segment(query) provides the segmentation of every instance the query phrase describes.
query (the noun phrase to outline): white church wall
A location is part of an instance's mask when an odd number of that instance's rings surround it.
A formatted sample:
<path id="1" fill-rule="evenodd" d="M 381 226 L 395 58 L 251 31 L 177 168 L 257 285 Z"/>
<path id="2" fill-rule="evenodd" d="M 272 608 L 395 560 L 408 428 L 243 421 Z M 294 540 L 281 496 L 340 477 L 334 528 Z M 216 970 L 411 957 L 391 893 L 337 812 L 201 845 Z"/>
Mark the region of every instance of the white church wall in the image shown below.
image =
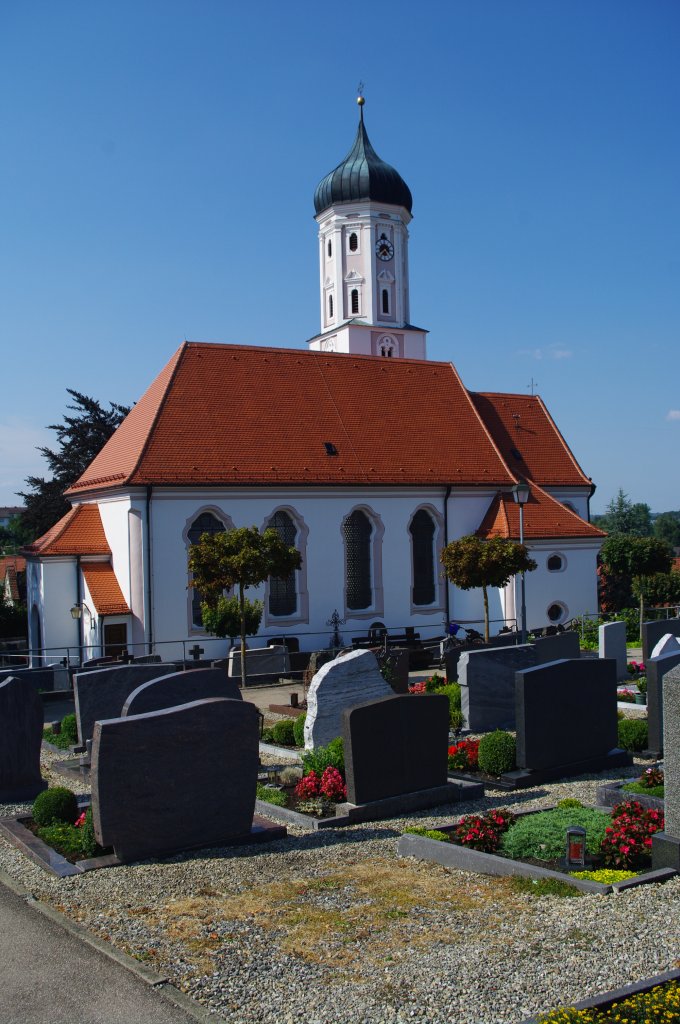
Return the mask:
<path id="1" fill-rule="evenodd" d="M 529 547 L 531 555 L 538 564 L 538 568 L 525 576 L 525 585 L 528 629 L 541 628 L 551 624 L 563 623 L 586 612 L 596 613 L 598 609 L 596 563 L 600 543 L 591 541 L 586 544 L 562 540 L 555 542 L 532 543 Z M 558 571 L 548 571 L 547 562 L 553 555 L 562 558 L 563 568 Z M 548 609 L 554 604 L 561 606 L 564 612 L 559 619 L 551 620 L 548 615 Z M 516 607 L 520 613 L 519 578 L 516 582 Z"/>
<path id="2" fill-rule="evenodd" d="M 545 486 L 544 490 L 561 503 L 565 505 L 585 520 L 588 521 L 588 493 L 583 493 L 583 490 L 573 489 L 573 490 L 557 487 L 549 487 Z"/>
<path id="3" fill-rule="evenodd" d="M 77 566 L 75 558 L 51 559 L 41 566 L 42 613 L 41 617 L 42 647 L 48 651 L 46 657 L 49 662 L 57 662 L 66 655 L 66 647 L 71 648 L 71 657 L 76 657 L 80 643 L 79 622 L 72 618 L 70 609 L 78 600 L 77 583 Z"/>
<path id="4" fill-rule="evenodd" d="M 128 521 L 128 514 L 131 504 L 130 498 L 126 495 L 108 499 L 100 499 L 98 503 L 103 527 L 112 555 L 112 565 L 119 584 L 126 601 L 129 606 L 131 598 L 130 573 L 130 560 L 129 556 L 130 544 Z"/>

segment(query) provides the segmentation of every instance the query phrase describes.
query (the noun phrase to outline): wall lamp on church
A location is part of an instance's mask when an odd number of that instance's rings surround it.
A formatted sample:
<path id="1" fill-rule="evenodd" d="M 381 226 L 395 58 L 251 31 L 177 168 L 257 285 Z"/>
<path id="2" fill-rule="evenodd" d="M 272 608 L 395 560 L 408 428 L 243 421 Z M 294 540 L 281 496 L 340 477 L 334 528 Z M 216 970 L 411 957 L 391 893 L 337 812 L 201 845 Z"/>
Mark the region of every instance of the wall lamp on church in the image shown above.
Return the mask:
<path id="1" fill-rule="evenodd" d="M 81 620 L 84 611 L 89 616 L 90 624 L 90 629 L 95 629 L 95 617 L 84 601 L 80 604 L 74 604 L 70 609 L 71 617 L 75 620 Z"/>

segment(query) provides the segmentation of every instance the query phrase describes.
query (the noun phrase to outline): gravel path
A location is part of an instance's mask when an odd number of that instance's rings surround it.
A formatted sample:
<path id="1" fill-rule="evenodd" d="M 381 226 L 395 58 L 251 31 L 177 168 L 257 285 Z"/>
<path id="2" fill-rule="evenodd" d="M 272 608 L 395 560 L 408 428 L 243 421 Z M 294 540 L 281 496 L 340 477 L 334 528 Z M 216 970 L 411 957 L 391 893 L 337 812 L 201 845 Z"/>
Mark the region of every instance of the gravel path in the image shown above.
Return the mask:
<path id="1" fill-rule="evenodd" d="M 409 823 L 437 827 L 464 813 L 496 806 L 543 807 L 569 795 L 594 804 L 596 786 L 606 779 L 639 775 L 643 761 L 634 768 L 512 794 L 492 793 L 483 800 L 420 813 L 407 818 L 314 833 L 290 827 L 288 840 L 252 849 L 221 848 L 59 880 L 49 876 L 5 842 L 0 840 L 0 866 L 30 891 L 153 968 L 170 973 L 177 985 L 222 1019 L 238 1024 L 351 1024 L 418 1021 L 437 1024 L 513 1024 L 532 1014 L 673 968 L 680 958 L 680 878 L 610 896 L 540 897 L 516 892 L 509 880 L 469 874 L 396 857 L 397 837 Z M 45 776 L 62 783 L 49 769 L 55 755 L 43 752 Z M 1 805 L 1 816 L 25 809 Z"/>

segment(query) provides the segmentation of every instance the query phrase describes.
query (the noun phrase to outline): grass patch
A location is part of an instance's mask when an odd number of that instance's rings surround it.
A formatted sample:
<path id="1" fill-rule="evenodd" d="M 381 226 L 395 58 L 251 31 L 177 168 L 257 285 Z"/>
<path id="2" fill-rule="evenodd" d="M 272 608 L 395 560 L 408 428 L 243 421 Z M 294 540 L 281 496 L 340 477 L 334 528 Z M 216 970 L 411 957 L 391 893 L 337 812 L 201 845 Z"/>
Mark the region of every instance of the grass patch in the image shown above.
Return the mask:
<path id="1" fill-rule="evenodd" d="M 533 879 L 521 876 L 513 876 L 510 880 L 511 887 L 514 892 L 519 894 L 537 896 L 549 896 L 565 898 L 582 896 L 582 893 L 577 888 L 559 880 L 549 878 Z"/>
<path id="2" fill-rule="evenodd" d="M 276 788 L 270 787 L 258 782 L 256 794 L 257 799 L 277 806 L 284 807 L 287 805 L 287 797 L 284 792 Z"/>
<path id="3" fill-rule="evenodd" d="M 663 784 L 656 786 L 650 787 L 636 781 L 624 785 L 622 789 L 635 793 L 647 795 L 664 799 L 665 789 Z"/>

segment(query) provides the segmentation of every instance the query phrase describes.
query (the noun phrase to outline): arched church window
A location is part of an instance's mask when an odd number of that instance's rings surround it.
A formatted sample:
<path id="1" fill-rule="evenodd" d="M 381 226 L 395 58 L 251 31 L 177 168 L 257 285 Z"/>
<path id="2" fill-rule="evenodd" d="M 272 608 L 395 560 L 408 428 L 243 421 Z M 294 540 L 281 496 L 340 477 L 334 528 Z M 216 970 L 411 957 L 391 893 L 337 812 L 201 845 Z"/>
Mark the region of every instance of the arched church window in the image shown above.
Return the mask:
<path id="1" fill-rule="evenodd" d="M 548 571 L 555 572 L 561 571 L 563 568 L 563 561 L 562 557 L 558 554 L 554 554 L 549 557 L 547 561 L 547 565 Z"/>
<path id="2" fill-rule="evenodd" d="M 382 312 L 385 314 L 389 314 L 390 310 L 389 305 L 389 293 L 388 289 L 382 289 Z"/>
<path id="3" fill-rule="evenodd" d="M 387 336 L 380 338 L 378 344 L 378 350 L 381 357 L 393 357 L 395 349 L 395 344 L 394 340 Z"/>
<path id="4" fill-rule="evenodd" d="M 329 319 L 333 319 L 333 296 L 329 294 L 328 299 L 328 311 Z"/>
<path id="5" fill-rule="evenodd" d="M 359 313 L 359 294 L 358 289 L 352 289 L 351 294 L 351 311 L 354 315 Z"/>
<path id="6" fill-rule="evenodd" d="M 225 526 L 215 515 L 209 512 L 203 512 L 193 521 L 186 535 L 189 543 L 194 544 L 198 543 L 203 534 L 214 535 L 225 531 Z M 202 613 L 201 608 L 202 596 L 198 590 L 192 588 L 192 623 L 194 627 L 202 628 Z"/>
<path id="7" fill-rule="evenodd" d="M 367 515 L 362 510 L 355 510 L 344 520 L 342 528 L 345 544 L 345 567 L 346 601 L 347 608 L 357 610 L 371 607 L 372 601 L 371 543 L 373 526 Z"/>
<path id="8" fill-rule="evenodd" d="M 297 610 L 296 571 L 294 569 L 285 579 L 269 578 L 269 614 L 273 616 L 284 616 L 293 615 Z M 282 510 L 277 510 L 267 523 L 267 528 L 276 530 L 283 542 L 289 547 L 295 546 L 298 532 L 292 517 L 286 512 Z"/>
<path id="9" fill-rule="evenodd" d="M 436 587 L 435 580 L 434 544 L 435 524 L 431 515 L 424 509 L 419 509 L 414 516 L 409 527 L 411 536 L 413 581 L 412 592 L 412 605 L 431 605 L 435 600 Z"/>
<path id="10" fill-rule="evenodd" d="M 356 233 L 352 232 L 349 237 L 349 250 L 352 252 L 356 252 L 358 249 L 358 237 Z"/>

